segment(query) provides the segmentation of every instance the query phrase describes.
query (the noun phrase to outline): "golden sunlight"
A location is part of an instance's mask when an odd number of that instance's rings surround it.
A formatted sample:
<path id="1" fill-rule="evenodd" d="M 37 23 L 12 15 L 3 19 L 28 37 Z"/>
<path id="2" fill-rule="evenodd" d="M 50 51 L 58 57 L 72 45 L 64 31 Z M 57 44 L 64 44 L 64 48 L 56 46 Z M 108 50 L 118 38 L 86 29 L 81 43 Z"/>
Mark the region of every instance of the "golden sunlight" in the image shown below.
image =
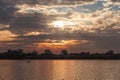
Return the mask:
<path id="1" fill-rule="evenodd" d="M 65 25 L 63 21 L 57 21 L 53 22 L 53 25 L 56 27 L 61 27 L 61 28 L 65 26 L 63 25 Z"/>
<path id="2" fill-rule="evenodd" d="M 42 44 L 42 48 L 44 46 L 46 46 L 50 48 L 53 47 L 51 48 L 55 47 L 58 48 L 59 47 L 60 48 L 68 46 L 73 46 L 73 45 L 87 43 L 89 41 L 85 40 L 60 40 L 59 42 L 56 40 L 46 40 L 46 42 L 44 43 L 37 43 L 39 48 Z"/>
<path id="3" fill-rule="evenodd" d="M 16 35 L 7 30 L 3 30 L 5 31 L 0 31 L 0 41 L 7 41 L 14 40 L 14 37 L 18 35 Z"/>

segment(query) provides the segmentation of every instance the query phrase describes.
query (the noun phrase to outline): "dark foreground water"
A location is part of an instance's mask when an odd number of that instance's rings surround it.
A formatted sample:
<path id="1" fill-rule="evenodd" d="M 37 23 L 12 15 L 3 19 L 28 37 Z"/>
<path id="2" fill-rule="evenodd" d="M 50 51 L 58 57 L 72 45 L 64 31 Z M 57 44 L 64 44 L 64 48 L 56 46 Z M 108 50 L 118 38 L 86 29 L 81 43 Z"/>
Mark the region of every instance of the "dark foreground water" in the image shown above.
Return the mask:
<path id="1" fill-rule="evenodd" d="M 120 80 L 120 60 L 31 60 L 30 62 L 27 60 L 0 60 L 0 80 Z"/>

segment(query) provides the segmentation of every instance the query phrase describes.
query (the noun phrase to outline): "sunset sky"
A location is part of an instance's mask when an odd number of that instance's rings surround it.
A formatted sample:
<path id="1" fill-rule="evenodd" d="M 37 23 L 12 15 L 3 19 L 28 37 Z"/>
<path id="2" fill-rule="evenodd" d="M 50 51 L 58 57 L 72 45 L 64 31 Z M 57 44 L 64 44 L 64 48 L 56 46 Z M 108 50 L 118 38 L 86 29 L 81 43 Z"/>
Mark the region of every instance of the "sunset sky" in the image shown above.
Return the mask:
<path id="1" fill-rule="evenodd" d="M 17 49 L 21 48 L 27 51 L 38 50 L 36 51 L 43 52 L 45 48 L 46 49 L 50 49 L 54 52 L 59 53 L 61 49 L 66 49 L 70 52 L 81 52 L 83 51 L 88 52 L 86 51 L 95 52 L 103 52 L 111 49 L 117 52 L 120 52 L 120 0 L 0 0 L 0 52 L 6 51 L 8 49 Z"/>

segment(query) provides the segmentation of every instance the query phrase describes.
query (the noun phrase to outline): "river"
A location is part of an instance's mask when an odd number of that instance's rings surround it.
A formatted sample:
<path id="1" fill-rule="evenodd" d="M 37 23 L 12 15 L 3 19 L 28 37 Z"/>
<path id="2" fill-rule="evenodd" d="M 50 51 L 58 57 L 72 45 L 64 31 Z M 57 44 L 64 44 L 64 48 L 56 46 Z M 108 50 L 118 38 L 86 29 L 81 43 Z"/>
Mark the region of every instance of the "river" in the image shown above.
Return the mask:
<path id="1" fill-rule="evenodd" d="M 120 60 L 0 60 L 0 80 L 120 80 Z"/>

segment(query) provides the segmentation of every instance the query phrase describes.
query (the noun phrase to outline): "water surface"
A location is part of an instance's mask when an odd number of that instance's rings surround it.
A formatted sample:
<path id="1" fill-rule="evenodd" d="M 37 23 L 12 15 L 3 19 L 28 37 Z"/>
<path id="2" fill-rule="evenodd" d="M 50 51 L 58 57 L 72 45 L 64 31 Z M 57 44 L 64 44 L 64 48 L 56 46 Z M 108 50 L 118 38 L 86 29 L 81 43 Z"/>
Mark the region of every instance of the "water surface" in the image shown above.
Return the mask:
<path id="1" fill-rule="evenodd" d="M 0 60 L 0 80 L 120 80 L 120 60 L 31 60 L 29 63 L 28 60 Z"/>

